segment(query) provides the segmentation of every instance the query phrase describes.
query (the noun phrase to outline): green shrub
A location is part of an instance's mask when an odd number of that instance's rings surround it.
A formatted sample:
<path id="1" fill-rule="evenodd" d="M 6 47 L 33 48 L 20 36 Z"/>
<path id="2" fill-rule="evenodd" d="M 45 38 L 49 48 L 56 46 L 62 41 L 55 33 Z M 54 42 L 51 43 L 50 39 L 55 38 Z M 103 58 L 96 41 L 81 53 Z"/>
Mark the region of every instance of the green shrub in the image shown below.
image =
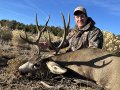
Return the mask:
<path id="1" fill-rule="evenodd" d="M 0 39 L 4 41 L 10 41 L 12 38 L 12 32 L 9 30 L 0 30 Z"/>

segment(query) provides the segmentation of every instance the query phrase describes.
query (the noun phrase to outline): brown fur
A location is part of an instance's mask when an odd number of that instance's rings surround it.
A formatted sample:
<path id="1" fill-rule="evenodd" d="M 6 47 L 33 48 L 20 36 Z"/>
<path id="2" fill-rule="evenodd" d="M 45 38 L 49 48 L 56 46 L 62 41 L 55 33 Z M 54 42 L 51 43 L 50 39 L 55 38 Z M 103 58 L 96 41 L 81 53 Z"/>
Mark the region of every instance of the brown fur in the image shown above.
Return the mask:
<path id="1" fill-rule="evenodd" d="M 51 60 L 56 62 L 60 64 L 60 65 L 70 69 L 74 71 L 80 75 L 87 77 L 89 79 L 93 80 L 98 84 L 103 86 L 107 89 L 112 90 L 119 90 L 120 88 L 120 76 L 119 78 L 120 72 L 120 57 L 113 56 L 113 55 L 101 49 L 89 48 L 87 49 L 83 49 L 72 52 L 67 53 L 54 56 L 44 59 L 46 61 L 47 61 Z"/>

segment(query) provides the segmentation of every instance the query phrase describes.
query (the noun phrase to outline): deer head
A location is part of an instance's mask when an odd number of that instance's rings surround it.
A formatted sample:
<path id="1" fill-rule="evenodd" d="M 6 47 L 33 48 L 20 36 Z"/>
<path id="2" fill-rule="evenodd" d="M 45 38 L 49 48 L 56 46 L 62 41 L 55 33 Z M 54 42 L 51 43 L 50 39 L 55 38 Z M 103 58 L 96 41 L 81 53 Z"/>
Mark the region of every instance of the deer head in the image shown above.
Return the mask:
<path id="1" fill-rule="evenodd" d="M 70 14 L 68 14 L 68 21 L 67 25 L 63 14 L 61 14 L 62 16 L 62 18 L 64 26 L 64 31 L 63 38 L 61 42 L 58 47 L 54 46 L 52 43 L 49 32 L 47 29 L 49 37 L 48 42 L 50 47 L 54 50 L 55 50 L 56 54 L 60 51 L 61 47 L 63 44 L 65 40 L 69 29 L 70 19 Z M 39 55 L 41 51 L 40 49 L 40 45 L 39 47 L 40 43 L 39 45 L 40 38 L 43 32 L 45 31 L 50 18 L 50 15 L 43 29 L 41 30 L 39 30 L 38 26 L 38 22 L 37 15 L 36 13 L 36 28 L 38 32 L 38 37 L 36 41 L 34 41 L 34 42 L 29 40 L 28 37 L 27 33 L 25 31 L 25 38 L 20 35 L 20 37 L 28 43 L 30 44 L 37 45 L 39 49 Z M 61 74 L 66 72 L 67 70 L 64 68 L 63 68 L 56 63 L 51 61 L 46 63 L 45 63 L 52 73 L 57 74 Z M 19 67 L 19 71 L 25 73 L 26 73 L 36 70 L 38 65 L 36 63 L 35 65 L 29 62 L 26 63 Z M 42 66 L 44 67 L 46 65 L 43 64 Z M 39 69 L 40 67 L 42 65 L 39 65 Z"/>

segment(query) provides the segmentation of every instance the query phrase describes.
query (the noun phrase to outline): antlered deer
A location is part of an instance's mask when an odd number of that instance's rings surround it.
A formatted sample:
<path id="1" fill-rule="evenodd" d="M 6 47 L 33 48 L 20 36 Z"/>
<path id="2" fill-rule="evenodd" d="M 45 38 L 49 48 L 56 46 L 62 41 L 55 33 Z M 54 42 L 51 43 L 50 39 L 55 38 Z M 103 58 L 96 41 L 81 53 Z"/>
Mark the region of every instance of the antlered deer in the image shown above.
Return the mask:
<path id="1" fill-rule="evenodd" d="M 36 64 L 31 64 L 33 63 L 28 62 L 23 65 L 19 67 L 19 71 L 22 72 L 31 72 L 35 70 L 35 69 L 39 67 L 39 70 L 42 70 L 46 72 L 47 69 L 44 68 L 48 67 L 52 73 L 57 74 L 62 74 L 68 72 L 68 70 L 71 70 L 76 73 L 89 79 L 94 81 L 99 85 L 100 85 L 105 88 L 109 90 L 119 90 L 120 88 L 120 57 L 114 56 L 106 51 L 101 49 L 93 48 L 85 48 L 87 49 L 83 49 L 72 52 L 68 52 L 63 54 L 58 54 L 54 56 L 49 57 L 41 60 Z M 61 46 L 65 39 L 67 30 L 69 29 L 69 24 L 70 20 L 68 21 L 68 25 L 66 26 L 65 20 L 63 15 L 62 14 L 63 18 L 65 31 L 64 32 L 64 39 L 60 45 L 59 48 L 54 46 L 53 47 L 50 39 L 50 43 L 49 41 L 51 47 L 56 50 L 56 52 L 57 54 Z M 29 42 L 26 37 L 26 39 L 25 40 Z M 39 38 L 40 36 L 42 34 L 39 34 Z M 38 25 L 36 25 L 37 27 L 38 29 Z"/>

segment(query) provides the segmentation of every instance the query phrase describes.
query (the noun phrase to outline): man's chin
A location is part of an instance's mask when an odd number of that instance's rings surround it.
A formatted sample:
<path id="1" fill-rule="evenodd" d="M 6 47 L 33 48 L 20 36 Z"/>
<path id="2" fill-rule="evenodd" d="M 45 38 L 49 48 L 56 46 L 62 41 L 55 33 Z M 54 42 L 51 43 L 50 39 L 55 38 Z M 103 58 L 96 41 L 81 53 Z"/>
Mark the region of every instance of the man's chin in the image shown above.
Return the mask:
<path id="1" fill-rule="evenodd" d="M 84 25 L 82 24 L 83 25 L 79 25 L 78 28 L 83 28 Z"/>

